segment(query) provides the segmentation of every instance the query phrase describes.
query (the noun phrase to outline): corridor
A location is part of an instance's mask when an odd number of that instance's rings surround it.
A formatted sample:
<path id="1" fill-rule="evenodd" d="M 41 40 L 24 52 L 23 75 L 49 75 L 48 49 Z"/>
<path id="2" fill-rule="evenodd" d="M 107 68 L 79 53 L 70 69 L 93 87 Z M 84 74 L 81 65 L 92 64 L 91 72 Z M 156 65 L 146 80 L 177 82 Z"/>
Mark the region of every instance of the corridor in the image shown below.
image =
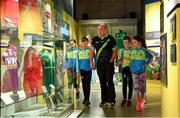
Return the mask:
<path id="1" fill-rule="evenodd" d="M 99 83 L 91 84 L 91 96 L 90 100 L 91 104 L 89 107 L 83 105 L 82 102 L 83 97 L 81 89 L 81 99 L 75 103 L 75 110 L 82 110 L 81 115 L 80 113 L 79 117 L 160 117 L 161 115 L 161 114 L 160 96 L 161 96 L 159 89 L 160 91 L 160 85 L 158 85 L 158 82 L 147 82 L 147 88 L 146 101 L 143 112 L 137 112 L 135 108 L 135 99 L 133 96 L 133 102 L 132 107 L 121 107 L 120 104 L 122 100 L 122 96 L 121 85 L 116 85 L 116 105 L 114 108 L 108 107 L 99 107 L 100 99 L 100 90 Z M 152 89 L 149 89 L 150 88 Z"/>

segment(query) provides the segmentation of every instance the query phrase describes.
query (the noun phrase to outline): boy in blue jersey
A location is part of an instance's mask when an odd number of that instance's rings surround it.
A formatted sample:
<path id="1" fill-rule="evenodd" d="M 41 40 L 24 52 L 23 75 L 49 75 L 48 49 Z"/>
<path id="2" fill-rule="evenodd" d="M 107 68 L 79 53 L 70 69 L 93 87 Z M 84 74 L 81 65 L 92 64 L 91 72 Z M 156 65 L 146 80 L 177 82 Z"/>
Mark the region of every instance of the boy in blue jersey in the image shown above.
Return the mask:
<path id="1" fill-rule="evenodd" d="M 90 95 L 90 90 L 91 76 L 92 70 L 91 72 L 90 61 L 90 48 L 88 48 L 88 39 L 85 37 L 83 37 L 82 41 L 81 39 L 81 44 L 82 48 L 79 50 L 78 57 L 78 63 L 79 67 L 78 65 L 79 68 L 78 69 L 80 72 L 82 83 L 84 98 L 83 102 L 81 102 L 87 106 L 90 105 L 89 99 Z"/>
<path id="2" fill-rule="evenodd" d="M 132 73 L 134 86 L 136 93 L 137 94 L 136 97 L 137 102 L 136 107 L 137 111 L 142 111 L 142 108 L 145 102 L 144 98 L 145 88 L 145 69 L 147 65 L 151 62 L 152 56 L 148 50 L 142 47 L 142 44 L 144 40 L 143 38 L 139 36 L 135 36 L 132 41 L 133 43 L 134 48 L 132 49 L 131 54 L 131 59 L 130 68 Z"/>
<path id="3" fill-rule="evenodd" d="M 131 106 L 132 102 L 131 97 L 132 99 L 133 86 L 133 82 L 132 75 L 130 69 L 131 53 L 131 46 L 130 48 L 131 38 L 127 36 L 126 36 L 123 41 L 124 48 L 121 49 L 118 53 L 118 65 L 121 64 L 122 66 L 122 81 L 123 79 L 122 84 L 123 84 L 122 86 L 123 98 L 124 98 L 122 102 L 121 101 L 121 106 Z M 129 89 L 128 96 L 128 100 L 127 97 L 127 84 Z"/>
<path id="4" fill-rule="evenodd" d="M 79 91 L 79 87 L 77 83 L 77 78 L 76 74 L 77 70 L 77 63 L 76 65 L 77 61 L 78 49 L 76 48 L 76 44 L 75 40 L 70 40 L 70 50 L 69 48 L 66 52 L 64 63 L 64 69 L 67 69 L 68 79 L 68 88 L 70 89 L 72 88 L 72 84 L 74 84 L 74 88 L 76 89 L 76 99 L 79 99 L 80 92 Z"/>

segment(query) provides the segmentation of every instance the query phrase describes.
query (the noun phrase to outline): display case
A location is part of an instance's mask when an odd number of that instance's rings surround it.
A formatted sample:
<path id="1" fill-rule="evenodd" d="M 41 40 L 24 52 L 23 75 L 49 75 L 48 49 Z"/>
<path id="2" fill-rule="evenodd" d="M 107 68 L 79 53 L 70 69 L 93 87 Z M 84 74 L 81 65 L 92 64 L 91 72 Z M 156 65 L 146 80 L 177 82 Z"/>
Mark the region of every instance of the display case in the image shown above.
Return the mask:
<path id="1" fill-rule="evenodd" d="M 33 113 L 33 115 L 42 116 L 57 116 L 73 105 L 73 99 L 69 101 L 69 97 L 73 98 L 73 90 L 70 94 L 71 96 L 67 96 L 69 91 L 69 85 L 66 84 L 68 80 L 64 74 L 63 66 L 64 60 L 64 54 L 66 43 L 63 38 L 47 33 L 43 35 L 24 33 L 24 41 L 21 42 L 18 40 L 9 41 L 7 44 L 3 43 L 5 45 L 1 45 L 1 67 L 2 65 L 1 72 L 1 106 L 2 116 L 22 116 L 26 114 L 32 116 L 31 112 L 38 111 L 37 113 Z M 10 112 L 6 113 L 5 111 L 9 109 L 14 109 Z M 29 113 L 26 112 L 29 111 Z"/>
<path id="2" fill-rule="evenodd" d="M 68 40 L 64 38 L 63 34 L 62 27 L 64 8 L 64 4 L 63 0 L 1 0 L 0 3 L 1 20 L 0 24 L 1 36 L 1 42 L 0 46 L 1 52 L 1 94 L 0 98 L 1 102 L 1 116 L 4 117 L 14 116 L 21 117 L 28 116 L 32 117 L 45 116 L 58 116 L 62 113 L 71 107 L 73 108 L 73 99 L 68 99 L 73 97 L 73 91 L 69 90 L 68 79 L 64 72 L 63 66 L 64 62 L 64 55 L 66 48 Z M 69 36 L 69 32 L 66 32 L 66 35 Z"/>

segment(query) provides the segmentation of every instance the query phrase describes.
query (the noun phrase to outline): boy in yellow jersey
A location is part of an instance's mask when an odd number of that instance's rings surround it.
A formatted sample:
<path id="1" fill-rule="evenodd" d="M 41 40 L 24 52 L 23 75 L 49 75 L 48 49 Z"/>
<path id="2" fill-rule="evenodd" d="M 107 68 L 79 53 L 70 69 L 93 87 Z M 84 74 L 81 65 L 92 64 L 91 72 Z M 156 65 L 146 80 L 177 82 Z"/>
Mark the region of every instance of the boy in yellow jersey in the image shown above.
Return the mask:
<path id="1" fill-rule="evenodd" d="M 123 98 L 124 98 L 121 103 L 121 106 L 131 106 L 132 104 L 132 99 L 131 101 L 133 89 L 133 82 L 132 75 L 130 69 L 131 53 L 131 46 L 130 48 L 131 38 L 127 36 L 126 36 L 123 41 L 124 48 L 121 49 L 118 53 L 118 62 L 119 66 L 121 63 L 122 67 L 122 78 L 123 82 L 122 80 L 123 85 L 122 86 Z M 128 95 L 128 99 L 127 96 L 127 84 L 129 89 Z"/>

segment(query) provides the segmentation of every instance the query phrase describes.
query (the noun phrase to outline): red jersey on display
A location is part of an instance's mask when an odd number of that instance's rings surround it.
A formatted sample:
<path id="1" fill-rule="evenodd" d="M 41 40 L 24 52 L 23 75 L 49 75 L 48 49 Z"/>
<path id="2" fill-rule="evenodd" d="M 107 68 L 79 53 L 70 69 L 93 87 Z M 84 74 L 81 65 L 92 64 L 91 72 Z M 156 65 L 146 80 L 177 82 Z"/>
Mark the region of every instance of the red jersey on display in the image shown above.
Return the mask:
<path id="1" fill-rule="evenodd" d="M 28 49 L 25 55 L 24 68 L 24 84 L 23 82 L 24 90 L 25 92 L 28 97 L 36 95 L 42 92 L 42 71 L 41 73 L 42 63 L 38 53 L 37 52 L 34 48 L 28 48 Z"/>

